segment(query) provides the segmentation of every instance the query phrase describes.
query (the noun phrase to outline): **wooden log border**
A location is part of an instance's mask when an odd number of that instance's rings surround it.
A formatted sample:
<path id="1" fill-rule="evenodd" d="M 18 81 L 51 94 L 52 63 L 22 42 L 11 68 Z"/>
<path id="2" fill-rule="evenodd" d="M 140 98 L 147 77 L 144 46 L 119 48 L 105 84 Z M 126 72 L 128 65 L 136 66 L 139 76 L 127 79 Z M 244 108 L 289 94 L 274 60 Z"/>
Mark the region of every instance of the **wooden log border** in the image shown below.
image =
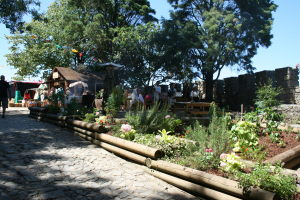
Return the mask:
<path id="1" fill-rule="evenodd" d="M 141 164 L 148 166 L 148 168 L 144 166 L 144 170 L 153 175 L 164 180 L 169 183 L 187 191 L 215 199 L 217 196 L 223 199 L 235 199 L 239 198 L 246 199 L 260 199 L 273 200 L 278 199 L 278 195 L 270 192 L 255 188 L 251 188 L 251 194 L 244 194 L 242 189 L 237 188 L 238 182 L 200 171 L 159 160 L 157 161 L 149 159 L 151 158 L 156 159 L 160 156 L 151 156 L 141 150 L 133 152 L 131 145 L 143 146 L 145 149 L 149 147 L 111 136 L 100 132 L 103 130 L 99 125 L 83 122 L 78 120 L 68 119 L 68 117 L 56 116 L 58 115 L 45 114 L 44 108 L 29 107 L 30 113 L 29 117 L 42 121 L 49 122 L 64 127 L 64 125 L 75 134 L 101 147 L 119 155 L 126 157 Z M 278 158 L 287 164 L 295 159 L 300 162 L 297 158 L 300 154 L 300 145 L 292 149 L 279 155 L 274 157 L 272 163 L 277 162 Z M 117 147 L 118 139 L 123 144 Z M 217 191 L 215 193 L 209 190 Z M 126 145 L 129 143 L 133 143 L 134 144 Z M 154 171 L 153 169 L 158 170 L 160 171 Z M 264 162 L 271 162 L 269 160 Z"/>

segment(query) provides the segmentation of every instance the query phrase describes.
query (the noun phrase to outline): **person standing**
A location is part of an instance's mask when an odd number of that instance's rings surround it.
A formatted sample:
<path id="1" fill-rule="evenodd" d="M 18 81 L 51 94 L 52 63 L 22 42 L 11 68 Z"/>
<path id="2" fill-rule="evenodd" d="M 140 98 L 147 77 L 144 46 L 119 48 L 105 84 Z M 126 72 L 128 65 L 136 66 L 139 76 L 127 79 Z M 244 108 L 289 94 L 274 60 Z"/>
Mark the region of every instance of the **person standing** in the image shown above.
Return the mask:
<path id="1" fill-rule="evenodd" d="M 5 112 L 7 107 L 8 109 L 8 104 L 7 91 L 8 91 L 10 98 L 9 96 L 9 100 L 11 100 L 11 93 L 9 84 L 5 81 L 5 76 L 3 75 L 1 75 L 0 86 L 0 103 L 2 106 L 2 118 L 5 118 Z"/>
<path id="2" fill-rule="evenodd" d="M 176 95 L 176 93 L 175 84 L 173 83 L 170 84 L 170 89 L 168 91 L 168 104 L 171 105 L 172 101 L 172 100 Z"/>
<path id="3" fill-rule="evenodd" d="M 198 86 L 195 84 L 193 87 L 193 89 L 190 94 L 191 102 L 200 102 L 200 97 L 199 99 L 200 95 L 200 92 L 198 90 Z"/>
<path id="4" fill-rule="evenodd" d="M 159 100 L 159 96 L 161 92 L 160 81 L 157 81 L 155 85 L 154 86 L 154 103 L 155 103 Z"/>
<path id="5" fill-rule="evenodd" d="M 28 90 L 29 89 L 26 89 L 24 94 L 25 106 L 25 107 L 29 107 L 29 103 L 31 98 L 30 99 L 30 94 Z"/>

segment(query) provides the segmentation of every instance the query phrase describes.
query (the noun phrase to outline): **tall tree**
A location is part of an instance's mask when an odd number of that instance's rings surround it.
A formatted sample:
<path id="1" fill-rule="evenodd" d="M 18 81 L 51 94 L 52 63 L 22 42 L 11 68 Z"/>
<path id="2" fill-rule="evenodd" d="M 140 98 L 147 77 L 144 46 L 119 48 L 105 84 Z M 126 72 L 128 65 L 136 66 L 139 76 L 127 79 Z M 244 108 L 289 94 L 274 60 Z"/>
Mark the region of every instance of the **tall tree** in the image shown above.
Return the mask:
<path id="1" fill-rule="evenodd" d="M 195 69 L 199 72 L 197 76 L 206 81 L 206 97 L 208 101 L 212 101 L 213 97 L 213 92 L 214 74 L 217 73 L 216 80 L 224 67 L 230 67 L 251 72 L 255 69 L 251 63 L 251 59 L 257 52 L 259 46 L 269 47 L 273 36 L 270 32 L 272 27 L 273 20 L 271 11 L 276 11 L 277 5 L 270 0 L 167 0 L 174 7 L 175 11 L 171 13 L 171 20 L 164 20 L 163 28 L 168 40 L 173 40 L 174 44 L 178 44 L 177 51 L 172 54 L 179 58 L 181 63 Z M 168 53 L 172 53 L 169 48 Z"/>
<path id="2" fill-rule="evenodd" d="M 163 77 L 163 73 L 161 73 L 161 66 L 158 61 L 159 57 L 159 53 L 156 48 L 156 45 L 154 39 L 157 33 L 160 29 L 160 27 L 152 22 L 136 26 L 124 27 L 116 29 L 116 32 L 118 32 L 118 36 L 114 38 L 113 42 L 114 58 L 115 62 L 120 62 L 126 66 L 123 72 L 123 76 L 127 83 L 128 83 L 132 86 L 139 85 L 145 85 L 149 86 L 150 82 L 153 82 L 155 79 Z"/>
<path id="3" fill-rule="evenodd" d="M 40 2 L 37 0 L 1 0 L 0 3 L 0 19 L 1 23 L 8 24 L 7 28 L 11 28 L 9 29 L 13 32 L 15 32 L 17 28 L 23 25 L 24 23 L 22 19 L 25 14 L 32 14 L 33 17 L 37 19 L 39 16 L 37 10 L 29 6 L 35 5 L 36 6 L 40 6 Z"/>

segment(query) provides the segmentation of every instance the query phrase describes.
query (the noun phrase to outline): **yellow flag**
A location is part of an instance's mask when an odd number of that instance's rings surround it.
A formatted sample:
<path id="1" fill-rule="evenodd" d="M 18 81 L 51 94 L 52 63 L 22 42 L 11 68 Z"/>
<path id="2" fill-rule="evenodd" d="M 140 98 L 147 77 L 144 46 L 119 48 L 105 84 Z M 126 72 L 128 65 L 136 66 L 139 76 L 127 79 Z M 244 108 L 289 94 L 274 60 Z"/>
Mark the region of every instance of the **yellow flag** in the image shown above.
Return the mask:
<path id="1" fill-rule="evenodd" d="M 35 39 L 38 37 L 34 35 L 33 36 L 32 34 L 32 38 Z"/>
<path id="2" fill-rule="evenodd" d="M 29 80 L 30 82 L 30 79 Z"/>
<path id="3" fill-rule="evenodd" d="M 3 67 L 4 69 L 4 66 L 0 66 Z"/>
<path id="4" fill-rule="evenodd" d="M 98 61 L 102 63 L 103 62 L 99 59 L 97 60 L 100 60 Z"/>
<path id="5" fill-rule="evenodd" d="M 71 50 L 76 53 L 77 52 L 79 51 L 75 49 Z"/>

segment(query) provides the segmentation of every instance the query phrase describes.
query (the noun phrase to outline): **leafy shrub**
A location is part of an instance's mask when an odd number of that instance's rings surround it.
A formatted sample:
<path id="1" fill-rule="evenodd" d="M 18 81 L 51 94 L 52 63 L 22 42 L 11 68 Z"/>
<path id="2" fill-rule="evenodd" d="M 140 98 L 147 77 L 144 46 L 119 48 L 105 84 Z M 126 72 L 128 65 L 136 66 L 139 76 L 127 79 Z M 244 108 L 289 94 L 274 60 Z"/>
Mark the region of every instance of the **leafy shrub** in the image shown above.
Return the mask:
<path id="1" fill-rule="evenodd" d="M 221 115 L 217 114 L 217 108 L 212 108 L 212 115 L 211 122 L 208 128 L 203 127 L 197 120 L 193 126 L 188 127 L 185 135 L 185 139 L 192 141 L 187 143 L 187 149 L 183 153 L 181 159 L 175 159 L 169 161 L 173 162 L 177 162 L 176 163 L 202 170 L 206 170 L 210 168 L 218 168 L 220 160 L 219 156 L 223 152 L 227 152 L 230 148 L 228 133 L 230 125 L 230 119 L 229 115 Z M 213 103 L 211 107 L 216 107 Z M 207 149 L 211 149 L 211 151 L 207 152 Z"/>
<path id="2" fill-rule="evenodd" d="M 112 91 L 112 92 L 109 96 L 107 100 L 107 102 L 104 109 L 107 113 L 109 113 L 113 118 L 120 109 L 120 106 L 125 102 L 126 98 L 126 97 L 123 93 L 123 92 L 119 87 L 115 87 Z"/>
<path id="3" fill-rule="evenodd" d="M 272 192 L 277 193 L 281 198 L 286 199 L 291 199 L 292 195 L 297 191 L 297 185 L 300 186 L 299 184 L 295 184 L 300 182 L 296 180 L 298 175 L 291 176 L 282 174 L 282 168 L 284 163 L 279 164 L 278 162 L 275 166 L 275 168 L 271 168 L 270 164 L 265 165 L 262 163 L 260 163 L 255 166 L 250 174 L 246 174 L 241 172 L 237 172 L 235 176 L 239 183 L 239 187 L 243 188 L 245 192 L 251 187 L 256 187 Z"/>
<path id="4" fill-rule="evenodd" d="M 221 160 L 220 165 L 223 170 L 227 172 L 235 172 L 237 170 L 242 170 L 244 167 L 243 163 L 239 161 L 240 157 L 236 155 L 234 154 L 236 153 L 232 153 L 230 154 L 221 154 L 220 156 Z"/>
<path id="5" fill-rule="evenodd" d="M 241 152 L 239 151 L 245 150 L 249 148 L 256 148 L 258 145 L 259 138 L 258 135 L 259 128 L 256 123 L 251 123 L 247 121 L 240 121 L 232 127 L 231 131 L 229 131 L 229 135 L 230 141 L 234 148 L 233 150 L 236 152 Z"/>
<path id="6" fill-rule="evenodd" d="M 159 110 L 160 105 L 161 104 L 157 103 L 152 106 L 152 108 L 148 110 L 144 110 L 144 106 L 138 106 L 138 109 L 135 111 L 126 113 L 125 117 L 127 120 L 128 124 L 132 125 L 135 129 L 137 132 L 150 134 L 154 132 L 158 132 L 158 130 L 162 130 L 164 124 L 165 118 L 168 114 L 169 109 L 168 105 L 163 105 L 161 109 Z"/>
<path id="7" fill-rule="evenodd" d="M 269 79 L 267 84 L 264 84 L 264 85 L 260 83 L 256 91 L 257 98 L 255 104 L 263 108 L 269 108 L 280 105 L 280 103 L 282 102 L 275 98 L 281 93 L 283 89 L 280 87 L 277 88 L 273 86 L 273 81 L 270 79 Z"/>

